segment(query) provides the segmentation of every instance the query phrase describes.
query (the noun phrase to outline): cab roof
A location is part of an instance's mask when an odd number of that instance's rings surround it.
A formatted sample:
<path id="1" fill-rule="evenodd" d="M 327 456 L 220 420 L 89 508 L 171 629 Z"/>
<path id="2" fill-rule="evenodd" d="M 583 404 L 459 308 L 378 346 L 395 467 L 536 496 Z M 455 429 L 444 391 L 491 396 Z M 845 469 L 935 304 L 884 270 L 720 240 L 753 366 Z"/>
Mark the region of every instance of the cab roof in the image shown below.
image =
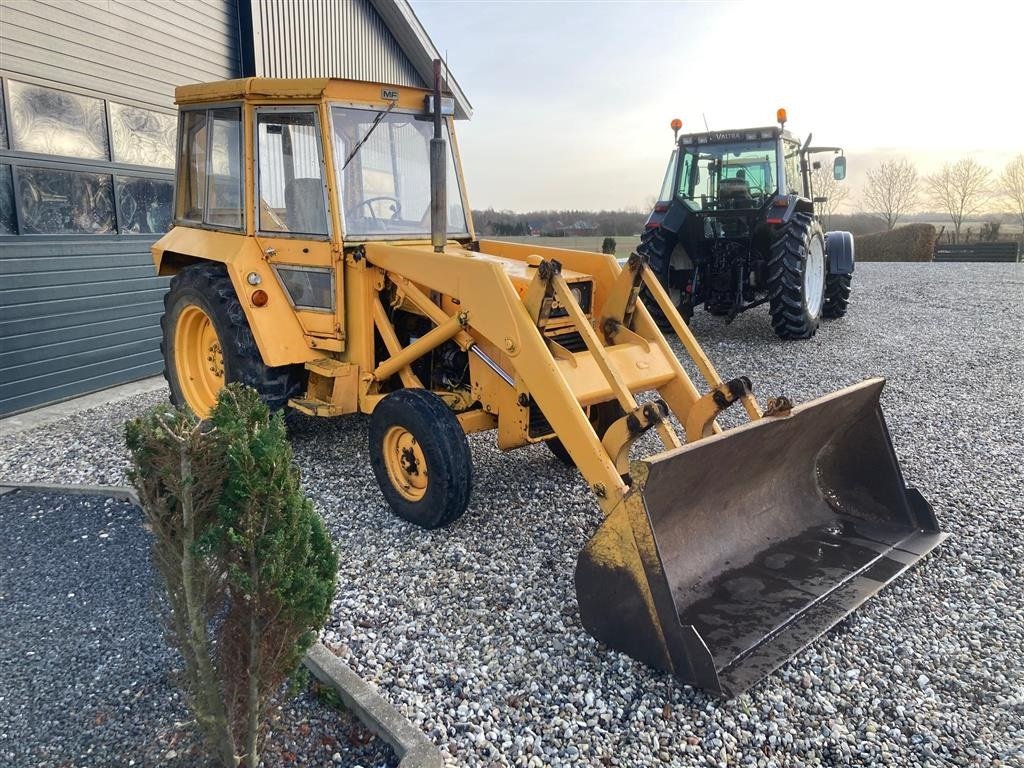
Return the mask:
<path id="1" fill-rule="evenodd" d="M 700 132 L 688 132 L 679 136 L 678 140 L 679 144 L 714 144 L 738 142 L 757 140 L 773 140 L 781 135 L 785 139 L 792 141 L 799 141 L 788 129 L 782 129 L 778 125 L 747 128 L 719 130 Z"/>
<path id="2" fill-rule="evenodd" d="M 397 107 L 420 109 L 424 108 L 424 99 L 429 93 L 427 89 L 334 78 L 300 78 L 294 79 L 249 77 L 245 78 L 186 85 L 177 87 L 175 91 L 175 102 L 180 106 L 196 104 L 243 100 L 263 103 L 268 102 L 320 101 L 325 100 L 388 105 L 397 93 Z"/>

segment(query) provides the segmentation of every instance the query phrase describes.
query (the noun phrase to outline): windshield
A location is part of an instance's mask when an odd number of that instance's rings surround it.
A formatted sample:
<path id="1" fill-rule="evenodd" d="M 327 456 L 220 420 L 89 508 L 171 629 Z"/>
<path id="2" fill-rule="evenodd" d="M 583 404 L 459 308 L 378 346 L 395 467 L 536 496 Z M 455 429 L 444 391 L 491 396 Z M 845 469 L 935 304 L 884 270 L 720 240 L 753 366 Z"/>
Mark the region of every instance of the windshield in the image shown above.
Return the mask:
<path id="1" fill-rule="evenodd" d="M 433 130 L 432 117 L 336 106 L 332 110 L 332 132 L 339 198 L 347 237 L 362 235 L 389 235 L 395 237 L 426 236 L 430 235 L 430 187 L 429 148 Z M 448 142 L 447 187 L 447 234 L 452 235 L 469 234 L 447 123 L 444 123 L 444 136 Z"/>
<path id="2" fill-rule="evenodd" d="M 693 210 L 748 209 L 761 207 L 777 190 L 776 145 L 774 141 L 748 141 L 725 144 L 711 144 L 682 147 L 682 168 L 677 195 Z"/>

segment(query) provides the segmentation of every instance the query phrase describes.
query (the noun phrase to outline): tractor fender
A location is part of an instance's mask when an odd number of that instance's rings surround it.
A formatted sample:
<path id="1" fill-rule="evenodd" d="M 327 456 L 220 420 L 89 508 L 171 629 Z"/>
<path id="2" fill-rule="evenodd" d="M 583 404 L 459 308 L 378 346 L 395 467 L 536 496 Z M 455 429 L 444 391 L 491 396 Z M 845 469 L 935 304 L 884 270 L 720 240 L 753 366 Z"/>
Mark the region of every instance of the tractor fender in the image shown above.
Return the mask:
<path id="1" fill-rule="evenodd" d="M 766 223 L 772 225 L 787 225 L 796 212 L 808 212 L 813 214 L 813 207 L 797 196 L 797 195 L 777 195 L 772 201 L 766 217 Z"/>
<path id="2" fill-rule="evenodd" d="M 855 256 L 854 241 L 852 233 L 844 231 L 834 231 L 825 234 L 825 248 L 830 274 L 840 274 L 847 275 L 853 273 L 855 265 Z"/>
<path id="3" fill-rule="evenodd" d="M 683 203 L 678 200 L 673 200 L 660 224 L 662 229 L 676 235 L 679 233 L 686 219 L 687 211 Z"/>
<path id="4" fill-rule="evenodd" d="M 224 263 L 264 363 L 271 367 L 302 363 L 323 357 L 324 353 L 312 348 L 282 286 L 254 238 L 242 235 L 188 227 L 174 227 L 151 247 L 155 267 L 159 276 L 171 276 L 194 263 L 215 262 Z M 258 307 L 252 303 L 251 295 L 256 288 L 246 280 L 252 272 L 260 277 L 258 287 L 266 292 L 269 298 L 264 306 Z"/>

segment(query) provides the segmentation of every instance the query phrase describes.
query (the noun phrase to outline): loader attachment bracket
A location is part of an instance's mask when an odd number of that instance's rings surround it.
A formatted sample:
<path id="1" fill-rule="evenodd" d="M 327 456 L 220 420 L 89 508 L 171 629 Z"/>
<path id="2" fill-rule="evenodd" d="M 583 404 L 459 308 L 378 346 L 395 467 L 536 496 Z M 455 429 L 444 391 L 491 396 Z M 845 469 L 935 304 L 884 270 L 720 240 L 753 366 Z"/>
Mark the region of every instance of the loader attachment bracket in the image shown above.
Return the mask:
<path id="1" fill-rule="evenodd" d="M 626 476 L 630 473 L 629 451 L 635 440 L 652 427 L 659 425 L 669 415 L 669 409 L 666 403 L 661 399 L 639 405 L 632 411 L 614 422 L 605 433 L 602 443 L 615 464 L 620 475 Z"/>
<path id="2" fill-rule="evenodd" d="M 555 298 L 555 292 L 553 282 L 555 277 L 561 274 L 562 264 L 556 260 L 542 260 L 537 266 L 537 273 L 534 279 L 530 284 L 523 299 L 525 305 L 536 326 L 541 330 L 546 325 L 551 313 Z"/>
<path id="3" fill-rule="evenodd" d="M 704 437 L 709 437 L 713 433 L 715 417 L 737 401 L 752 394 L 752 385 L 749 378 L 744 375 L 730 380 L 717 387 L 699 399 L 692 407 L 686 418 L 685 430 L 688 441 L 692 442 Z"/>
<path id="4" fill-rule="evenodd" d="M 628 329 L 631 325 L 643 279 L 643 272 L 647 265 L 648 257 L 639 255 L 634 252 L 630 256 L 625 266 L 613 284 L 602 311 L 602 315 L 605 319 L 602 323 L 602 328 L 609 339 L 608 332 L 608 323 L 614 323 L 616 328 L 624 328 Z"/>
<path id="5" fill-rule="evenodd" d="M 630 329 L 624 324 L 616 319 L 611 317 L 606 317 L 600 326 L 607 343 L 628 343 L 635 344 L 641 347 L 645 353 L 650 353 L 650 342 L 646 339 Z"/>

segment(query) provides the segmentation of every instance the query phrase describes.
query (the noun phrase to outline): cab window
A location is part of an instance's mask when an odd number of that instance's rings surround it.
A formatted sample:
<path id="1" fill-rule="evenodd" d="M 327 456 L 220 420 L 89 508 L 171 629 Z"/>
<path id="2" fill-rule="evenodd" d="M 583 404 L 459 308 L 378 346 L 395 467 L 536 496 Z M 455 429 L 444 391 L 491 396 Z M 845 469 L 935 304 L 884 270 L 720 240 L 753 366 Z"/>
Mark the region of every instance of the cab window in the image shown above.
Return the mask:
<path id="1" fill-rule="evenodd" d="M 430 235 L 430 181 L 429 152 L 433 121 L 427 116 L 335 106 L 332 110 L 333 150 L 339 197 L 347 236 L 386 235 L 393 237 L 423 237 Z M 469 232 L 447 121 L 442 125 L 447 143 L 447 231 L 449 235 L 464 235 Z"/>
<path id="2" fill-rule="evenodd" d="M 791 194 L 802 195 L 802 180 L 799 165 L 799 145 L 792 143 L 786 141 L 783 145 L 783 149 L 785 153 L 785 169 L 787 193 Z"/>
<path id="3" fill-rule="evenodd" d="M 223 107 L 211 109 L 182 111 L 179 125 L 179 163 L 182 170 L 178 190 L 177 219 L 236 230 L 241 229 L 243 221 L 241 159 L 242 128 L 240 107 Z"/>
<path id="4" fill-rule="evenodd" d="M 286 233 L 327 236 L 328 230 L 319 125 L 314 107 L 300 110 L 257 109 L 256 120 L 258 159 L 258 229 L 263 232 Z"/>

